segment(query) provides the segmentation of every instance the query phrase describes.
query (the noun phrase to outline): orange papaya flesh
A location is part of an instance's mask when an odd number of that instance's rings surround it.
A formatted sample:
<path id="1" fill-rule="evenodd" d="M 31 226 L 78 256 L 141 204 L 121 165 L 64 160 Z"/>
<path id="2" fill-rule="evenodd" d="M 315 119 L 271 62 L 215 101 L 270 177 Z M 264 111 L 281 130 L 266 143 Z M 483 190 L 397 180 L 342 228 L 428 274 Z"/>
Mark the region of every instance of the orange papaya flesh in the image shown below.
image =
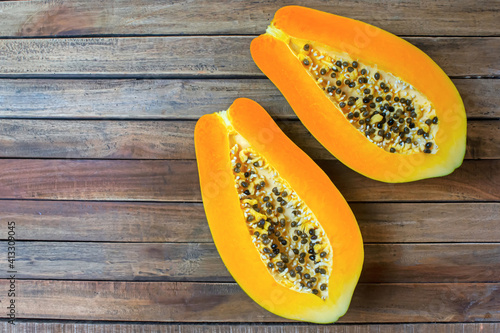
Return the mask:
<path id="1" fill-rule="evenodd" d="M 361 271 L 363 260 L 363 243 L 356 220 L 345 200 L 323 171 L 302 151 L 288 139 L 262 107 L 249 99 L 237 99 L 228 110 L 200 117 L 195 130 L 195 145 L 204 207 L 214 241 L 221 258 L 236 281 L 251 298 L 269 311 L 286 318 L 321 323 L 334 322 L 346 312 Z"/>
<path id="2" fill-rule="evenodd" d="M 251 46 L 252 57 L 258 66 L 282 92 L 299 118 L 318 141 L 343 163 L 368 177 L 385 182 L 404 182 L 446 175 L 461 165 L 465 154 L 466 128 L 465 110 L 459 94 L 448 76 L 424 53 L 406 41 L 387 32 L 362 22 L 298 6 L 280 8 L 265 34 L 253 40 Z"/>

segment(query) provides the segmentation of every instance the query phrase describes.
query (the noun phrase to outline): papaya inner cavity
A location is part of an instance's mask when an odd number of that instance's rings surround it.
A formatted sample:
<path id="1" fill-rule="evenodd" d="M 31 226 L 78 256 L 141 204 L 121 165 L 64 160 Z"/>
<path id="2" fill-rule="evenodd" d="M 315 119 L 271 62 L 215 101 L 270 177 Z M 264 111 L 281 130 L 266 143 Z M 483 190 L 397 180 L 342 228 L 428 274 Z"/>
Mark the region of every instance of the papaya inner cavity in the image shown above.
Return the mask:
<path id="1" fill-rule="evenodd" d="M 388 152 L 403 154 L 423 153 L 434 154 L 439 150 L 434 139 L 438 130 L 438 118 L 433 104 L 420 92 L 411 85 L 391 73 L 378 69 L 376 65 L 370 66 L 359 59 L 353 59 L 344 53 L 337 53 L 323 45 L 313 42 L 290 38 L 289 43 L 290 47 L 304 68 L 315 81 L 317 85 L 339 109 L 347 120 L 371 142 Z"/>
<path id="2" fill-rule="evenodd" d="M 274 167 L 268 163 L 265 157 L 257 152 L 237 131 L 231 130 L 230 135 L 230 151 L 231 165 L 235 183 L 235 187 L 238 193 L 241 207 L 251 238 L 262 260 L 268 271 L 278 283 L 294 291 L 313 294 L 325 300 L 328 295 L 328 282 L 332 267 L 332 248 L 325 232 L 313 213 L 286 180 L 282 178 Z M 224 112 L 223 117 L 228 117 Z"/>

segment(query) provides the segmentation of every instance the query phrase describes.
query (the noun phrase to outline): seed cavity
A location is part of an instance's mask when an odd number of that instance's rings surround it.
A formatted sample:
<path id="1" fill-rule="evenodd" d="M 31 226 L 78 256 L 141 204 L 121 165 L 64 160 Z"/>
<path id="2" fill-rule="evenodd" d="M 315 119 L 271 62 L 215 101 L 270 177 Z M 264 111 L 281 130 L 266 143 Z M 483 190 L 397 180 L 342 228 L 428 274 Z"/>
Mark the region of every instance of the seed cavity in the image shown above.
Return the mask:
<path id="1" fill-rule="evenodd" d="M 230 134 L 230 149 L 231 169 L 233 173 L 235 187 L 239 196 L 241 209 L 253 243 L 268 271 L 278 283 L 296 292 L 309 293 L 324 299 L 328 298 L 328 282 L 332 266 L 332 248 L 327 235 L 311 210 L 273 166 L 269 164 L 265 157 L 253 148 L 243 136 L 233 130 Z M 221 113 L 223 117 L 228 115 Z M 246 172 L 249 176 L 245 177 Z"/>
<path id="2" fill-rule="evenodd" d="M 313 42 L 307 42 L 291 37 L 289 44 L 291 48 L 304 67 L 329 98 L 341 111 L 347 120 L 371 142 L 389 153 L 404 154 L 424 153 L 435 154 L 439 149 L 434 140 L 439 128 L 439 123 L 435 108 L 429 99 L 408 83 L 392 74 L 374 66 L 369 66 L 359 59 L 351 59 L 343 53 L 337 53 L 323 45 Z M 397 126 L 395 122 L 402 123 L 406 122 L 407 126 Z M 431 147 L 427 147 L 427 143 L 431 143 Z"/>

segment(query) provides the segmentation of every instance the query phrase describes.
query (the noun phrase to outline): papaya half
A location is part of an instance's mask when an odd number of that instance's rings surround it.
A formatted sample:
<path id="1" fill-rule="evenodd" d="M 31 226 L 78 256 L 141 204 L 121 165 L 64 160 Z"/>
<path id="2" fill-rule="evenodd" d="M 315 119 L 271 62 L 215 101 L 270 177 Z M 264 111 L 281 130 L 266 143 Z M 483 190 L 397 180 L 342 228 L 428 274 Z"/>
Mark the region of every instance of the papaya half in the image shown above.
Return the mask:
<path id="1" fill-rule="evenodd" d="M 277 86 L 301 121 L 317 140 L 338 159 L 352 169 L 370 178 L 386 182 L 405 182 L 446 175 L 461 165 L 465 154 L 466 132 L 466 118 L 464 106 L 460 96 L 450 79 L 438 65 L 422 51 L 406 41 L 386 31 L 359 21 L 299 6 L 288 6 L 278 10 L 266 33 L 254 39 L 251 44 L 251 53 L 255 62 L 265 75 Z"/>
<path id="2" fill-rule="evenodd" d="M 195 133 L 195 148 L 204 208 L 214 241 L 221 258 L 234 279 L 253 300 L 266 309 L 285 318 L 321 323 L 332 323 L 346 312 L 361 271 L 363 260 L 363 243 L 357 222 L 346 201 L 324 172 L 284 134 L 263 108 L 254 101 L 247 99 L 237 99 L 228 110 L 202 116 L 196 124 Z"/>

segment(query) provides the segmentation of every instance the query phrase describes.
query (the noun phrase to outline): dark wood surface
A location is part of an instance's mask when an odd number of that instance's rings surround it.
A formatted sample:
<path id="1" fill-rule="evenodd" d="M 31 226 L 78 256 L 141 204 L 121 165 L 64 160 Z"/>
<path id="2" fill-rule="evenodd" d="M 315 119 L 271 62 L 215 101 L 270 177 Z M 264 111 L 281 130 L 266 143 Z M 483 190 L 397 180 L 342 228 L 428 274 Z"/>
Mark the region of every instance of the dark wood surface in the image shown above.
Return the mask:
<path id="1" fill-rule="evenodd" d="M 20 158 L 110 159 L 151 159 L 188 160 L 195 159 L 194 136 L 195 121 L 187 121 L 183 120 L 170 122 L 162 121 L 119 121 L 99 120 L 93 121 L 71 120 L 50 120 L 4 119 L 0 124 L 0 146 L 5 147 L 3 157 Z M 468 131 L 466 159 L 500 159 L 500 139 L 497 135 L 500 129 L 500 123 L 495 120 L 469 120 L 468 125 Z M 332 160 L 336 158 L 320 145 L 305 127 L 297 120 L 279 120 L 278 124 L 286 134 L 312 158 L 318 160 Z"/>
<path id="2" fill-rule="evenodd" d="M 285 327 L 282 323 L 272 323 L 261 325 L 239 324 L 184 324 L 180 325 L 168 323 L 159 324 L 143 323 L 93 323 L 51 322 L 20 322 L 15 329 L 4 323 L 0 323 L 2 330 L 7 333 L 26 332 L 68 332 L 81 333 L 85 332 L 108 333 L 122 332 L 127 333 L 139 332 L 144 333 L 182 333 L 186 332 L 207 333 L 229 332 L 242 333 L 254 332 L 259 333 L 280 333 L 286 330 L 299 333 L 343 333 L 347 332 L 366 333 L 380 332 L 391 333 L 409 332 L 414 333 L 426 333 L 430 332 L 441 333 L 461 333 L 465 332 L 482 333 L 497 333 L 500 329 L 500 323 L 483 323 L 479 324 L 469 323 L 417 324 L 374 324 L 370 325 L 360 324 L 338 324 L 334 326 L 306 326 L 298 324 L 290 324 Z"/>
<path id="3" fill-rule="evenodd" d="M 28 159 L 0 159 L 1 170 L 0 177 L 0 199 L 88 200 L 139 201 L 157 201 L 196 202 L 201 200 L 196 162 L 195 160 L 120 160 Z M 428 179 L 416 182 L 396 184 L 388 184 L 369 179 L 346 167 L 338 161 L 326 160 L 317 160 L 317 162 L 329 176 L 348 201 L 390 202 L 399 201 L 498 201 L 500 197 L 500 160 L 465 160 L 460 168 L 448 176 L 435 179 Z"/>
<path id="4" fill-rule="evenodd" d="M 500 81 L 500 51 L 499 2 L 466 0 L 429 2 L 411 1 L 228 1 L 165 2 L 152 0 L 72 1 L 0 1 L 0 249 L 0 304 L 4 306 L 9 285 L 6 270 L 6 221 L 16 221 L 17 289 L 17 326 L 6 323 L 6 311 L 0 311 L 0 332 L 284 332 L 486 332 L 500 332 Z M 321 326 L 289 321 L 263 310 L 236 285 L 220 259 L 211 238 L 201 202 L 193 143 L 193 127 L 201 115 L 226 109 L 236 97 L 250 97 L 264 106 L 293 141 L 314 158 L 346 197 L 359 222 L 365 243 L 365 265 L 349 311 L 336 325 Z M 279 92 L 254 65 L 248 49 L 251 39 L 263 32 L 278 7 L 297 3 L 375 24 L 404 38 L 429 54 L 449 74 L 462 96 L 469 121 L 466 159 L 461 167 L 449 176 L 404 184 L 386 184 L 366 179 L 335 160 L 303 127 Z"/>
<path id="5" fill-rule="evenodd" d="M 3 118 L 60 119 L 98 119 L 195 120 L 204 114 L 215 112 L 212 110 L 225 110 L 237 97 L 245 97 L 258 100 L 274 118 L 294 120 L 297 118 L 286 101 L 270 81 L 265 79 L 216 79 L 209 78 L 205 79 L 118 79 L 97 80 L 81 79 L 48 80 L 40 79 L 15 80 L 4 79 L 0 88 L 2 99 L 0 106 Z M 500 91 L 500 81 L 496 80 L 456 78 L 452 80 L 459 91 L 466 107 L 468 119 L 500 119 L 500 95 L 496 92 Z"/>
<path id="6" fill-rule="evenodd" d="M 171 202 L 162 203 L 124 202 L 41 200 L 27 200 L 8 200 L 2 202 L 3 217 L 13 220 L 22 220 L 24 231 L 19 237 L 22 241 L 87 241 L 116 242 L 177 243 L 181 242 L 208 243 L 212 241 L 201 203 Z M 500 237 L 500 220 L 497 216 L 500 209 L 500 203 L 460 202 L 441 203 L 437 202 L 416 203 L 377 203 L 359 202 L 350 205 L 359 223 L 365 243 L 438 243 L 497 242 Z M 449 221 L 453 221 L 453 229 L 449 225 Z"/>
<path id="7" fill-rule="evenodd" d="M 218 256 L 216 248 L 212 243 L 177 243 L 81 242 L 75 243 L 42 241 L 22 242 L 16 249 L 24 255 L 17 263 L 18 270 L 23 272 L 22 277 L 26 279 L 85 280 L 138 281 L 156 281 L 235 282 Z M 446 282 L 454 281 L 471 282 L 493 282 L 500 274 L 500 262 L 494 262 L 500 255 L 500 247 L 495 243 L 432 244 L 424 243 L 414 244 L 396 243 L 394 244 L 365 244 L 365 263 L 360 281 L 370 283 Z M 0 246 L 7 247 L 6 242 L 0 242 Z M 6 261 L 6 256 L 2 255 L 0 259 Z"/>
<path id="8" fill-rule="evenodd" d="M 163 78 L 168 77 L 198 77 L 202 76 L 239 77 L 264 77 L 251 58 L 249 45 L 254 36 L 183 36 L 181 37 L 74 38 L 44 39 L 8 39 L 0 40 L 0 60 L 2 64 L 2 76 L 7 77 L 90 77 L 104 78 L 115 77 L 134 77 L 138 78 L 151 77 Z M 500 41 L 494 37 L 406 37 L 405 39 L 417 46 L 430 56 L 452 77 L 474 76 L 480 78 L 500 75 L 499 65 L 500 61 L 496 55 L 500 50 Z M 25 63 L 21 68 L 19 62 Z"/>

